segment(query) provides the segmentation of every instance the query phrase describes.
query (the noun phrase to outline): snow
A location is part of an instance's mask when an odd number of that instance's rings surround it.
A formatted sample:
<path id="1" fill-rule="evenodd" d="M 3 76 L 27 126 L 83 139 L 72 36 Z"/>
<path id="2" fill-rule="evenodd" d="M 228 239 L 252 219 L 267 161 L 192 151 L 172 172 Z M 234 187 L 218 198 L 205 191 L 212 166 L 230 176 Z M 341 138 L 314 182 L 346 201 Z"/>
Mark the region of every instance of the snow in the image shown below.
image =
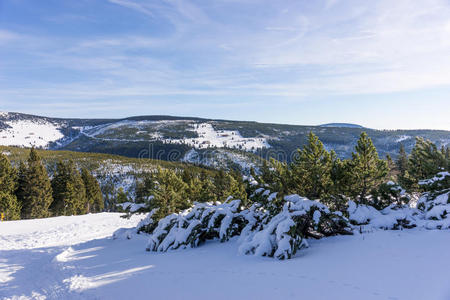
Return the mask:
<path id="1" fill-rule="evenodd" d="M 202 123 L 198 124 L 193 124 L 193 129 L 198 133 L 198 138 L 184 139 L 180 141 L 196 148 L 206 148 L 210 147 L 221 148 L 225 147 L 230 148 L 236 148 L 248 151 L 255 151 L 260 148 L 269 148 L 270 146 L 265 138 L 261 137 L 247 138 L 242 137 L 238 130 L 220 130 L 216 131 L 211 123 Z M 179 140 L 171 140 L 175 142 Z"/>
<path id="2" fill-rule="evenodd" d="M 64 136 L 60 130 L 60 126 L 45 120 L 13 120 L 2 122 L 12 127 L 0 130 L 0 145 L 5 146 L 16 146 L 29 147 L 33 146 L 38 147 L 46 147 L 50 142 L 54 142 L 63 138 Z"/>
<path id="3" fill-rule="evenodd" d="M 118 206 L 122 208 L 124 210 L 129 210 L 129 212 L 133 213 L 138 211 L 139 209 L 147 207 L 148 206 L 144 203 L 143 203 L 126 202 L 117 204 L 115 205 Z"/>
<path id="4" fill-rule="evenodd" d="M 407 140 L 413 138 L 410 136 L 406 135 L 403 135 L 399 136 L 396 140 L 397 143 Z"/>
<path id="5" fill-rule="evenodd" d="M 286 261 L 279 261 L 268 258 L 237 255 L 238 242 L 236 238 L 226 243 L 210 242 L 198 248 L 165 253 L 145 252 L 142 247 L 148 236 L 134 235 L 131 240 L 123 239 L 113 240 L 107 236 L 120 227 L 135 227 L 139 217 L 127 220 L 112 212 L 82 216 L 8 222 L 0 223 L 1 248 L 0 253 L 0 299 L 220 299 L 322 299 L 371 300 L 386 299 L 409 300 L 450 300 L 450 281 L 448 277 L 450 265 L 450 242 L 447 231 L 431 230 L 376 231 L 352 236 L 340 236 L 308 241 L 310 246 L 293 259 Z M 71 232 L 73 237 L 66 236 L 61 232 Z M 56 233 L 54 227 L 60 228 Z M 37 243 L 32 240 L 43 240 Z"/>
<path id="6" fill-rule="evenodd" d="M 450 173 L 446 171 L 444 171 L 436 174 L 433 178 L 422 180 L 419 181 L 419 185 L 430 185 L 436 182 L 444 180 L 446 177 L 450 177 Z"/>
<path id="7" fill-rule="evenodd" d="M 44 247 L 61 246 L 69 245 L 91 240 L 97 238 L 110 237 L 117 227 L 133 227 L 143 217 L 136 215 L 129 220 L 119 217 L 123 214 L 113 213 L 100 213 L 78 216 L 64 216 L 42 219 L 11 221 L 0 223 L 0 250 L 29 249 Z"/>
<path id="8" fill-rule="evenodd" d="M 256 152 L 257 149 L 270 147 L 265 137 L 243 138 L 238 130 L 215 130 L 211 123 L 196 123 L 190 120 L 174 120 L 152 121 L 147 120 L 141 121 L 124 120 L 118 122 L 99 125 L 93 127 L 87 126 L 82 129 L 81 133 L 89 137 L 102 140 L 115 141 L 147 141 L 156 140 L 171 144 L 184 144 L 189 145 L 197 149 L 206 149 L 210 147 L 219 148 L 234 148 L 242 150 Z M 158 129 L 182 124 L 187 126 L 186 130 L 190 130 L 197 133 L 198 137 L 194 138 L 164 138 Z M 104 134 L 110 132 L 115 129 L 120 129 L 123 128 L 137 128 L 140 135 L 147 133 L 147 137 L 135 139 L 111 138 L 105 138 L 100 136 Z M 189 154 L 184 160 L 192 159 Z"/>

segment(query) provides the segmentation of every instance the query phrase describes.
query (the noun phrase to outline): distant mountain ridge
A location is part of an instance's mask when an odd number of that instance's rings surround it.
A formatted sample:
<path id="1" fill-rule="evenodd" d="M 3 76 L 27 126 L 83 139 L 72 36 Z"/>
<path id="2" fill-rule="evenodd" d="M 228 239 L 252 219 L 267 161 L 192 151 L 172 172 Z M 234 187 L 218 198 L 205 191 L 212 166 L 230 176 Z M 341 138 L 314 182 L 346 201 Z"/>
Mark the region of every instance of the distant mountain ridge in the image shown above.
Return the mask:
<path id="1" fill-rule="evenodd" d="M 305 144 L 309 131 L 315 132 L 328 150 L 334 149 L 339 157 L 350 157 L 360 133 L 366 130 L 383 158 L 386 154 L 396 157 L 400 144 L 404 145 L 407 151 L 411 150 L 415 142 L 415 137 L 420 136 L 430 140 L 439 146 L 448 146 L 450 142 L 450 131 L 440 130 L 378 130 L 366 128 L 356 124 L 340 123 L 333 123 L 316 126 L 308 126 L 208 119 L 204 118 L 153 115 L 145 116 L 137 116 L 120 119 L 71 119 L 44 117 L 18 113 L 0 113 L 0 145 L 27 147 L 34 146 L 47 149 L 58 149 L 116 154 L 125 156 L 189 162 L 218 167 L 248 169 L 261 162 L 260 157 L 266 158 L 271 157 L 290 162 L 298 149 Z"/>
<path id="2" fill-rule="evenodd" d="M 362 126 L 357 124 L 347 123 L 329 123 L 320 125 L 318 126 L 322 127 L 335 127 L 352 128 L 365 128 Z"/>

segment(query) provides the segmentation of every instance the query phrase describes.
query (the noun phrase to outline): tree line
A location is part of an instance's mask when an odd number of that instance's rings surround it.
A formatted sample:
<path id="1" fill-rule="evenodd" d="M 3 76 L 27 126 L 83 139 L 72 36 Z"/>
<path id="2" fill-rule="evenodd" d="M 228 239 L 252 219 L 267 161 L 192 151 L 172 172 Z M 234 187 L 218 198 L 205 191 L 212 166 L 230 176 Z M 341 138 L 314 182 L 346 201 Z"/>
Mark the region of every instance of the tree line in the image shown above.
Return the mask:
<path id="1" fill-rule="evenodd" d="M 271 189 L 284 195 L 291 194 L 296 194 L 313 199 L 318 199 L 336 210 L 342 210 L 350 199 L 363 204 L 368 204 L 380 209 L 389 205 L 394 201 L 399 201 L 401 189 L 411 193 L 423 191 L 418 181 L 432 177 L 443 171 L 450 171 L 450 152 L 448 147 L 437 148 L 435 144 L 420 137 L 416 138 L 416 143 L 410 155 L 406 154 L 404 147 L 400 145 L 400 154 L 395 162 L 389 155 L 384 159 L 379 158 L 376 147 L 364 131 L 360 136 L 351 158 L 341 160 L 333 150 L 327 151 L 317 136 L 312 133 L 309 134 L 307 143 L 303 148 L 297 150 L 297 154 L 291 163 L 283 163 L 272 159 L 268 162 L 264 162 L 259 175 L 254 172 L 253 176 L 260 182 Z"/>
<path id="2" fill-rule="evenodd" d="M 450 171 L 450 152 L 448 147 L 439 148 L 431 142 L 418 137 L 411 154 L 407 155 L 404 148 L 400 145 L 400 154 L 395 161 L 391 157 L 380 158 L 375 147 L 365 132 L 360 135 L 351 157 L 347 159 L 340 159 L 333 150 L 328 151 L 316 135 L 310 132 L 306 145 L 298 151 L 292 162 L 286 163 L 272 159 L 264 162 L 259 170 L 252 170 L 250 180 L 245 180 L 240 172 L 232 171 L 199 169 L 187 166 L 172 169 L 159 167 L 152 171 L 138 174 L 135 181 L 135 199 L 130 199 L 126 193 L 120 189 L 113 203 L 132 202 L 145 204 L 144 212 L 157 208 L 153 217 L 156 220 L 189 207 L 196 202 L 224 202 L 230 197 L 241 200 L 243 206 L 252 205 L 252 197 L 256 187 L 251 180 L 281 195 L 297 194 L 314 200 L 318 199 L 333 209 L 344 211 L 349 199 L 381 209 L 395 202 L 408 201 L 400 196 L 401 189 L 411 193 L 424 191 L 419 180 L 430 178 L 443 171 Z M 0 153 L 0 210 L 8 220 L 23 218 L 39 218 L 60 215 L 72 215 L 104 211 L 104 202 L 99 183 L 85 167 L 78 171 L 74 163 L 69 160 L 58 162 L 51 180 L 35 149 L 31 149 L 28 160 L 20 163 L 17 169 L 11 165 L 6 155 Z"/>
<path id="3" fill-rule="evenodd" d="M 56 171 L 51 179 L 36 150 L 33 147 L 26 162 L 21 161 L 16 169 L 5 154 L 0 153 L 0 212 L 5 220 L 10 220 L 40 218 L 63 215 L 75 215 L 102 211 L 104 207 L 103 198 L 99 184 L 95 177 L 84 167 L 79 172 L 72 160 L 57 162 Z"/>

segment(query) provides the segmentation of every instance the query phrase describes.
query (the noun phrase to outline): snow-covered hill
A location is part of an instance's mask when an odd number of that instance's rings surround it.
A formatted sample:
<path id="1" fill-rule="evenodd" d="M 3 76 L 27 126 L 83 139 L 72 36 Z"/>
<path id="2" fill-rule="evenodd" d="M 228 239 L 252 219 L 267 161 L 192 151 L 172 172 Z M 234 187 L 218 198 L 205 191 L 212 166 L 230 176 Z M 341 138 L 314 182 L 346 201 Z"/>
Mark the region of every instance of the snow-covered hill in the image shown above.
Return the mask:
<path id="1" fill-rule="evenodd" d="M 61 124 L 51 122 L 45 119 L 19 119 L 9 118 L 9 113 L 1 112 L 0 117 L 5 120 L 1 122 L 3 126 L 0 129 L 0 145 L 8 146 L 37 147 L 46 148 L 51 142 L 55 142 L 64 138 L 64 134 L 60 131 L 61 127 Z"/>
<path id="2" fill-rule="evenodd" d="M 120 227 L 134 227 L 141 217 L 135 216 L 128 220 L 120 218 L 118 214 L 103 213 L 80 216 L 6 222 L 0 223 L 0 299 L 204 299 L 294 299 L 379 300 L 383 299 L 410 300 L 450 300 L 450 280 L 447 275 L 450 265 L 450 241 L 447 231 L 431 230 L 378 231 L 350 236 L 340 236 L 310 241 L 310 248 L 303 251 L 295 258 L 287 261 L 280 261 L 269 258 L 241 256 L 236 254 L 238 244 L 235 240 L 222 244 L 213 241 L 199 248 L 165 253 L 146 252 L 142 246 L 146 241 L 146 236 L 135 236 L 130 240 L 113 240 L 107 236 Z"/>
<path id="3" fill-rule="evenodd" d="M 436 143 L 438 147 L 450 145 L 450 131 L 438 130 L 395 130 L 383 131 L 370 129 L 351 124 L 334 123 L 317 126 L 288 125 L 238 121 L 217 120 L 183 117 L 161 116 L 145 116 L 122 119 L 61 119 L 35 116 L 18 113 L 0 113 L 0 145 L 9 145 L 29 147 L 34 146 L 51 149 L 61 149 L 88 152 L 109 153 L 135 157 L 169 160 L 180 160 L 189 161 L 194 149 L 202 158 L 201 163 L 231 167 L 236 165 L 253 166 L 258 164 L 258 156 L 266 158 L 271 156 L 288 161 L 293 157 L 297 148 L 302 147 L 311 131 L 317 134 L 328 150 L 334 149 L 340 157 L 350 157 L 360 133 L 365 130 L 373 140 L 381 157 L 387 154 L 395 157 L 401 144 L 405 146 L 407 152 L 412 149 L 416 136 L 421 136 Z M 234 157 L 237 161 L 230 163 L 229 157 Z"/>

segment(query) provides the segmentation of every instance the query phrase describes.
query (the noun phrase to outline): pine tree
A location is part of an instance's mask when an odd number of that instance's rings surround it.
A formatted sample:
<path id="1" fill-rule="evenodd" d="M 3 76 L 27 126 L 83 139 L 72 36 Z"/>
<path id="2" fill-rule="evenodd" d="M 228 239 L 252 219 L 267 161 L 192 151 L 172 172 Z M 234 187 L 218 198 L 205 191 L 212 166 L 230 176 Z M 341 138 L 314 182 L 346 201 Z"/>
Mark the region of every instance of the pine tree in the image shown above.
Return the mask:
<path id="1" fill-rule="evenodd" d="M 16 181 L 17 175 L 15 169 L 11 165 L 6 155 L 0 152 L 0 214 L 3 214 L 5 220 L 15 220 L 20 219 L 20 205 L 15 194 L 16 186 Z"/>
<path id="2" fill-rule="evenodd" d="M 186 184 L 173 170 L 163 169 L 158 166 L 157 172 L 155 174 L 155 185 L 152 191 L 153 198 L 150 204 L 150 209 L 158 209 L 152 217 L 156 220 L 158 220 L 172 213 L 178 212 L 189 207 L 190 202 L 186 194 Z"/>
<path id="3" fill-rule="evenodd" d="M 135 184 L 136 186 L 135 190 L 136 198 L 136 203 L 148 203 L 152 196 L 152 190 L 154 187 L 154 177 L 152 173 L 144 173 L 143 175 L 142 173 L 142 177 L 140 180 L 136 180 Z"/>
<path id="4" fill-rule="evenodd" d="M 445 159 L 447 163 L 447 169 L 446 167 L 447 171 L 449 171 L 450 173 L 450 148 L 448 147 L 446 147 L 445 155 Z"/>
<path id="5" fill-rule="evenodd" d="M 196 201 L 201 202 L 213 202 L 217 200 L 216 198 L 215 191 L 216 188 L 212 180 L 207 174 L 204 170 L 200 174 L 201 187 L 200 196 L 198 200 Z"/>
<path id="6" fill-rule="evenodd" d="M 388 167 L 386 162 L 380 159 L 379 159 L 377 151 L 371 140 L 364 131 L 360 136 L 360 137 L 355 147 L 355 151 L 352 155 L 352 159 L 350 162 L 350 172 L 348 175 L 350 176 L 351 192 L 351 196 L 359 198 L 362 203 L 366 203 L 367 199 L 366 198 L 372 190 L 376 189 L 385 180 L 388 173 Z"/>
<path id="7" fill-rule="evenodd" d="M 230 196 L 236 199 L 246 200 L 245 188 L 242 182 L 239 182 L 230 172 L 226 172 L 221 170 L 214 176 L 215 196 L 216 200 L 223 202 L 223 201 L 227 200 Z"/>
<path id="8" fill-rule="evenodd" d="M 21 217 L 25 219 L 34 218 L 41 218 L 49 216 L 49 207 L 53 200 L 51 184 L 46 170 L 42 163 L 40 158 L 36 150 L 33 147 L 30 152 L 27 164 L 20 164 L 19 171 L 18 188 L 16 193 L 19 201 L 22 207 L 21 213 Z"/>
<path id="9" fill-rule="evenodd" d="M 59 161 L 56 168 L 56 172 L 52 180 L 53 196 L 54 200 L 50 208 L 55 215 L 74 215 L 86 213 L 87 202 L 86 197 L 86 190 L 81 176 L 75 166 L 74 162 L 70 160 L 67 162 Z"/>
<path id="10" fill-rule="evenodd" d="M 413 149 L 409 158 L 408 167 L 408 171 L 410 176 L 415 179 L 416 182 L 423 179 L 431 178 L 436 174 L 446 169 L 447 165 L 445 155 L 438 150 L 436 145 L 429 141 L 419 137 L 416 139 L 416 143 Z"/>
<path id="11" fill-rule="evenodd" d="M 101 212 L 104 208 L 104 204 L 102 192 L 99 184 L 95 177 L 85 168 L 82 168 L 81 172 L 81 176 L 84 184 L 87 202 L 86 200 L 87 205 L 86 210 L 88 213 L 93 212 Z"/>
<path id="12" fill-rule="evenodd" d="M 396 162 L 399 172 L 399 176 L 402 177 L 406 174 L 405 173 L 408 169 L 408 158 L 404 147 L 401 143 L 400 146 L 399 155 Z"/>
<path id="13" fill-rule="evenodd" d="M 330 179 L 332 183 L 329 197 L 325 198 L 323 202 L 333 209 L 336 210 L 344 211 L 347 200 L 345 195 L 349 195 L 350 191 L 349 187 L 351 186 L 350 181 L 350 165 L 348 160 L 341 160 L 333 150 L 330 152 L 331 162 Z"/>
<path id="14" fill-rule="evenodd" d="M 385 160 L 388 167 L 388 173 L 387 178 L 391 181 L 392 181 L 396 182 L 397 180 L 398 175 L 399 171 L 398 171 L 396 163 L 395 163 L 392 158 L 388 153 Z"/>
<path id="15" fill-rule="evenodd" d="M 119 187 L 116 198 L 116 204 L 124 203 L 126 202 L 130 202 L 130 200 L 127 193 L 124 191 L 123 187 Z"/>
<path id="16" fill-rule="evenodd" d="M 332 166 L 331 155 L 324 147 L 322 143 L 317 136 L 310 132 L 308 136 L 308 141 L 304 148 L 298 152 L 298 157 L 292 164 L 292 171 L 293 179 L 297 188 L 296 192 L 311 199 L 320 199 L 328 196 L 331 188 L 331 183 L 330 174 Z"/>

